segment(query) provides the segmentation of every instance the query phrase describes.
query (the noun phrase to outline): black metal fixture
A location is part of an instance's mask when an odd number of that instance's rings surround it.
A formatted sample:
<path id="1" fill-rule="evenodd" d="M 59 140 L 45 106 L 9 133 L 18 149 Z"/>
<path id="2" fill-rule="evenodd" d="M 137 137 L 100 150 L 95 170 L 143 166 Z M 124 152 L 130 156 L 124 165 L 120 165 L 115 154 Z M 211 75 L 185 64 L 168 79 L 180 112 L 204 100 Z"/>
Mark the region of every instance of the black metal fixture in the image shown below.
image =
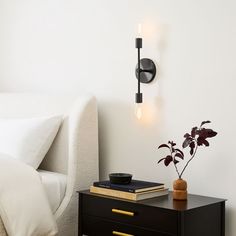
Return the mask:
<path id="1" fill-rule="evenodd" d="M 135 73 L 138 80 L 138 91 L 135 95 L 135 101 L 137 105 L 136 112 L 135 112 L 138 119 L 140 119 L 142 115 L 142 113 L 141 109 L 139 105 L 143 102 L 143 97 L 141 92 L 140 91 L 140 83 L 149 83 L 155 78 L 156 72 L 156 67 L 154 63 L 151 59 L 145 58 L 140 59 L 140 50 L 142 47 L 142 38 L 140 37 L 135 39 L 135 47 L 137 48 L 138 52 L 138 63 L 135 70 Z"/>

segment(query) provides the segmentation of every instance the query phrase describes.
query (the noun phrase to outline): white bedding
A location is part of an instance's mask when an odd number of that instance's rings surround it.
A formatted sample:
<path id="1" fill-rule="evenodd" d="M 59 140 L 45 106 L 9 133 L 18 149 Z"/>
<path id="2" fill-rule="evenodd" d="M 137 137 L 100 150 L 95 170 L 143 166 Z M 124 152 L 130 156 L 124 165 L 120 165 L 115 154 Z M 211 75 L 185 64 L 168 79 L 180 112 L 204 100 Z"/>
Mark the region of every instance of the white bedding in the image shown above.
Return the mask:
<path id="1" fill-rule="evenodd" d="M 53 213 L 55 213 L 60 204 L 63 199 L 65 195 L 67 179 L 66 175 L 59 173 L 42 170 L 38 170 L 40 176 L 49 201 L 49 203 Z"/>
<path id="2" fill-rule="evenodd" d="M 39 176 L 38 172 L 31 167 L 23 163 L 8 156 L 1 154 L 0 157 L 0 215 L 9 236 L 54 236 L 57 232 L 57 227 L 55 219 L 53 215 L 43 186 Z"/>

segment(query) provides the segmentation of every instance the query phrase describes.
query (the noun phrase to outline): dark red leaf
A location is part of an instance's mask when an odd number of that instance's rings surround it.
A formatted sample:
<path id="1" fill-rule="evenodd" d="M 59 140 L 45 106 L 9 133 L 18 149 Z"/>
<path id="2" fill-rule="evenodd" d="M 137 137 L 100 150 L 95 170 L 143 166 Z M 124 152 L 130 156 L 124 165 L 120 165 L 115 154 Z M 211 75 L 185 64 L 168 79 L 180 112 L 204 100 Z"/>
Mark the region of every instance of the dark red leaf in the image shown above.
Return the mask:
<path id="1" fill-rule="evenodd" d="M 217 135 L 217 132 L 213 131 L 212 129 L 208 129 L 202 128 L 202 129 L 198 131 L 199 138 L 200 137 L 203 139 L 209 138 L 213 137 Z"/>
<path id="2" fill-rule="evenodd" d="M 206 146 L 209 146 L 209 142 L 207 140 L 203 140 L 203 144 Z"/>
<path id="3" fill-rule="evenodd" d="M 195 146 L 195 142 L 191 142 L 189 146 L 190 146 L 190 155 L 193 155 Z"/>
<path id="4" fill-rule="evenodd" d="M 159 163 L 165 159 L 166 158 L 163 158 L 159 160 L 158 163 Z"/>
<path id="5" fill-rule="evenodd" d="M 216 132 L 211 129 L 206 129 L 207 137 L 208 138 L 209 138 L 213 137 L 217 135 L 217 132 Z"/>
<path id="6" fill-rule="evenodd" d="M 185 148 L 189 145 L 192 140 L 191 136 L 187 138 L 186 138 L 183 143 L 182 146 L 184 148 Z"/>
<path id="7" fill-rule="evenodd" d="M 180 157 L 178 158 L 184 159 L 183 155 L 181 153 L 177 153 L 176 152 L 175 157 Z"/>
<path id="8" fill-rule="evenodd" d="M 187 132 L 184 136 L 184 138 L 186 138 L 190 137 L 190 134 L 188 133 Z"/>
<path id="9" fill-rule="evenodd" d="M 190 149 L 190 155 L 193 155 L 194 151 L 193 149 Z"/>
<path id="10" fill-rule="evenodd" d="M 205 140 L 206 139 L 200 136 L 197 138 L 197 144 L 198 146 L 202 146 Z"/>
<path id="11" fill-rule="evenodd" d="M 168 157 L 167 155 L 164 161 L 164 163 L 167 167 L 173 160 L 172 156 L 168 155 Z"/>
<path id="12" fill-rule="evenodd" d="M 168 148 L 170 147 L 166 144 L 163 144 L 159 146 L 158 149 L 161 148 L 165 147 Z"/>
<path id="13" fill-rule="evenodd" d="M 204 121 L 202 122 L 200 127 L 204 125 L 204 124 L 211 123 L 211 121 L 207 120 L 209 121 Z"/>
<path id="14" fill-rule="evenodd" d="M 176 151 L 182 154 L 183 157 L 184 155 L 184 153 L 179 149 L 175 149 Z"/>
<path id="15" fill-rule="evenodd" d="M 194 138 L 196 136 L 196 132 L 198 128 L 199 127 L 194 127 L 193 129 L 192 127 L 191 136 Z"/>
<path id="16" fill-rule="evenodd" d="M 197 134 L 199 135 L 199 138 L 206 139 L 208 134 L 207 129 L 203 128 L 199 130 L 198 130 Z"/>
<path id="17" fill-rule="evenodd" d="M 194 148 L 195 146 L 195 142 L 193 142 L 195 141 L 191 142 L 189 146 L 191 147 L 189 148 Z"/>
<path id="18" fill-rule="evenodd" d="M 180 162 L 178 160 L 174 160 L 174 164 L 178 164 Z"/>

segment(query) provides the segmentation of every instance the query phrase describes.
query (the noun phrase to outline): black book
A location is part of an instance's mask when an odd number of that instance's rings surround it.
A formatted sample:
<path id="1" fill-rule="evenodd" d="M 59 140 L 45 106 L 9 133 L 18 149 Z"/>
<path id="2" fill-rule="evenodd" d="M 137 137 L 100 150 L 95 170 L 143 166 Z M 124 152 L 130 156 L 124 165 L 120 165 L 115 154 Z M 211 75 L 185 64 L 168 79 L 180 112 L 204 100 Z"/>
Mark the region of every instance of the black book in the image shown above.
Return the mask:
<path id="1" fill-rule="evenodd" d="M 128 184 L 113 184 L 108 180 L 106 181 L 93 182 L 93 186 L 102 188 L 106 188 L 116 190 L 128 192 L 135 193 L 139 193 L 141 192 L 155 190 L 160 189 L 164 189 L 164 184 L 162 183 L 158 183 L 145 181 L 137 180 L 130 180 L 132 181 Z"/>

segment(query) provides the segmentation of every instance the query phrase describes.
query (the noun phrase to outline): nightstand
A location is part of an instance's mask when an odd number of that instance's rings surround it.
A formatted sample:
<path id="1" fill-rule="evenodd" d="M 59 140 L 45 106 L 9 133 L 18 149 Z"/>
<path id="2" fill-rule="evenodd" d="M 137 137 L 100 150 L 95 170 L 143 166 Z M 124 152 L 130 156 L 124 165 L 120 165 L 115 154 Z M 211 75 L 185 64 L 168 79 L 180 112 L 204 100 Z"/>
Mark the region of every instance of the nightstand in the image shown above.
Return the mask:
<path id="1" fill-rule="evenodd" d="M 109 236 L 113 235 L 128 236 L 136 235 L 137 236 L 225 236 L 225 231 L 224 227 L 225 223 L 225 200 L 221 199 L 189 194 L 187 201 L 177 201 L 172 199 L 172 193 L 170 192 L 168 196 L 164 196 L 136 202 L 90 193 L 88 190 L 79 192 L 79 236 L 85 235 L 92 236 Z"/>

